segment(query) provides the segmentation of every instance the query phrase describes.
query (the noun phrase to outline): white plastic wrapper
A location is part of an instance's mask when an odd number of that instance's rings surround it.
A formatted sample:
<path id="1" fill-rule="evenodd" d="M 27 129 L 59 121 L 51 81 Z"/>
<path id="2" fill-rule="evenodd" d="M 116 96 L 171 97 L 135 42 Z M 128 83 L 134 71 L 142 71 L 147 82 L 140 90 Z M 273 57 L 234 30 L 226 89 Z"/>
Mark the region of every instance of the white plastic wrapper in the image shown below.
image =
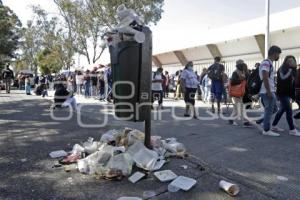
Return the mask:
<path id="1" fill-rule="evenodd" d="M 107 166 L 108 169 L 119 170 L 123 172 L 121 173 L 125 176 L 129 176 L 130 175 L 132 171 L 133 161 L 130 155 L 126 153 L 122 153 L 112 157 L 108 163 Z"/>

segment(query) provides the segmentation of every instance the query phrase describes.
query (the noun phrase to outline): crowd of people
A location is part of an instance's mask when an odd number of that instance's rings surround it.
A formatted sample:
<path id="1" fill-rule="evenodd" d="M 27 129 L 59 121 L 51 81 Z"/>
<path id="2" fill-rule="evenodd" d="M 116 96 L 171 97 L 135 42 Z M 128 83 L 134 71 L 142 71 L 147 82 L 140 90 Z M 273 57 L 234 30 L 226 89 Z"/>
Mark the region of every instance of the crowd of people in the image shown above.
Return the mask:
<path id="1" fill-rule="evenodd" d="M 93 98 L 98 100 L 103 101 L 111 102 L 112 98 L 112 73 L 110 65 L 106 67 L 102 65 L 98 68 L 95 67 L 93 70 L 80 71 L 82 70 L 77 70 L 73 73 L 71 72 L 60 74 L 54 78 L 54 87 L 53 85 L 55 91 L 54 96 L 54 108 L 59 107 L 65 107 L 70 106 L 75 110 L 77 106 L 76 99 L 74 98 L 75 94 L 80 96 L 84 96 L 86 98 Z"/>
<path id="2" fill-rule="evenodd" d="M 106 101 L 110 102 L 111 100 L 112 94 L 112 73 L 110 65 L 106 67 L 102 65 L 101 64 L 100 68 L 95 68 L 92 70 L 80 71 L 78 70 L 73 73 L 69 73 L 65 75 L 60 75 L 55 82 L 63 81 L 67 84 L 67 89 L 78 95 L 81 95 L 87 98 L 93 98 L 97 99 L 101 101 Z"/>
<path id="3" fill-rule="evenodd" d="M 247 64 L 242 60 L 236 60 L 236 68 L 229 78 L 225 72 L 225 68 L 221 61 L 221 57 L 216 57 L 214 63 L 208 69 L 204 69 L 200 76 L 194 71 L 193 62 L 188 62 L 183 70 L 176 72 L 174 80 L 175 80 L 176 88 L 174 98 L 177 99 L 182 95 L 186 104 L 186 110 L 184 116 L 187 117 L 193 116 L 196 120 L 198 117 L 195 108 L 196 93 L 201 94 L 203 102 L 211 102 L 211 109 L 212 113 L 216 112 L 215 103 L 217 106 L 217 113 L 220 114 L 221 110 L 221 102 L 227 103 L 229 97 L 233 104 L 233 111 L 230 117 L 229 124 L 237 125 L 240 120 L 244 127 L 252 127 L 253 123 L 246 114 L 245 109 L 251 109 L 251 102 L 255 100 L 260 100 L 264 108 L 264 117 L 254 122 L 263 126 L 263 135 L 272 136 L 280 136 L 280 132 L 284 131 L 282 128 L 278 127 L 278 123 L 285 112 L 286 118 L 289 128 L 289 134 L 296 136 L 300 136 L 300 134 L 295 127 L 293 120 L 293 115 L 292 102 L 296 102 L 300 109 L 300 68 L 297 69 L 297 63 L 295 57 L 291 55 L 285 57 L 284 61 L 276 73 L 274 63 L 279 60 L 281 53 L 281 49 L 277 46 L 272 46 L 268 52 L 268 58 L 259 63 L 255 63 L 255 70 L 249 70 Z M 153 76 L 152 85 L 152 91 L 153 99 L 157 98 L 159 102 L 159 107 L 162 108 L 163 91 L 162 87 L 163 79 L 162 75 L 163 69 L 159 67 Z M 295 120 L 300 118 L 300 112 L 294 116 Z M 276 117 L 271 122 L 273 114 Z"/>
<path id="4" fill-rule="evenodd" d="M 195 107 L 195 101 L 199 99 L 206 103 L 211 103 L 211 112 L 220 114 L 221 110 L 221 102 L 225 103 L 232 102 L 234 108 L 228 124 L 237 125 L 241 122 L 244 127 L 251 127 L 253 123 L 246 114 L 245 109 L 251 109 L 251 102 L 260 100 L 264 108 L 264 116 L 255 123 L 263 125 L 263 134 L 270 136 L 280 136 L 280 132 L 285 131 L 277 125 L 285 112 L 291 135 L 300 136 L 300 134 L 295 127 L 293 119 L 300 119 L 300 112 L 293 117 L 292 102 L 296 102 L 300 110 L 300 68 L 297 69 L 297 63 L 295 57 L 291 55 L 286 56 L 282 64 L 279 69 L 275 72 L 274 62 L 278 61 L 282 50 L 276 46 L 272 46 L 268 52 L 268 58 L 264 60 L 260 63 L 256 63 L 254 70 L 249 70 L 247 64 L 241 59 L 236 61 L 236 68 L 229 77 L 225 72 L 225 68 L 221 61 L 221 57 L 216 57 L 213 64 L 209 67 L 204 69 L 200 75 L 195 71 L 193 62 L 188 62 L 183 70 L 177 71 L 173 76 L 159 67 L 152 75 L 152 104 L 158 99 L 158 109 L 163 109 L 163 99 L 169 97 L 170 89 L 173 89 L 175 101 L 182 97 L 186 104 L 184 116 L 198 119 L 197 113 Z M 26 75 L 21 73 L 17 75 L 18 85 L 20 89 L 24 89 L 27 95 L 31 94 L 32 85 L 34 85 L 35 93 L 44 97 L 48 95 L 48 89 L 55 89 L 55 103 L 62 104 L 67 101 L 74 108 L 76 106 L 74 94 L 109 102 L 112 100 L 112 88 L 113 80 L 111 66 L 101 66 L 92 70 L 70 72 L 65 74 L 60 74 L 56 76 L 46 75 L 36 76 Z M 11 84 L 14 79 L 14 74 L 8 65 L 1 75 L 6 85 L 6 90 L 9 94 Z M 274 121 L 271 121 L 273 115 L 275 115 Z M 61 100 L 61 96 L 66 96 Z"/>

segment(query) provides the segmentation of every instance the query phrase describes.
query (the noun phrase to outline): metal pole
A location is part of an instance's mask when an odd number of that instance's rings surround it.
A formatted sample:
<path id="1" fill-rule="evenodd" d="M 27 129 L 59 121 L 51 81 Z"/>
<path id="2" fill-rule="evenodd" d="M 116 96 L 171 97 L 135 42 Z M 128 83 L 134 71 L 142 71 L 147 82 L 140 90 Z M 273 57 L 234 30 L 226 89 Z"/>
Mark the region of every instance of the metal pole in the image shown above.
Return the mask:
<path id="1" fill-rule="evenodd" d="M 150 149 L 154 149 L 153 148 L 151 145 L 151 119 L 152 121 L 151 116 L 151 108 L 150 104 L 148 105 L 146 106 L 145 111 L 147 114 L 147 116 L 145 120 L 145 146 Z M 150 101 L 148 102 L 150 103 Z"/>
<path id="2" fill-rule="evenodd" d="M 270 0 L 265 0 L 266 21 L 266 26 L 265 41 L 265 59 L 269 58 L 268 57 L 268 51 L 270 44 Z"/>
<path id="3" fill-rule="evenodd" d="M 149 118 L 145 120 L 145 145 L 148 149 L 152 149 L 153 147 L 151 145 L 151 117 L 149 120 Z"/>

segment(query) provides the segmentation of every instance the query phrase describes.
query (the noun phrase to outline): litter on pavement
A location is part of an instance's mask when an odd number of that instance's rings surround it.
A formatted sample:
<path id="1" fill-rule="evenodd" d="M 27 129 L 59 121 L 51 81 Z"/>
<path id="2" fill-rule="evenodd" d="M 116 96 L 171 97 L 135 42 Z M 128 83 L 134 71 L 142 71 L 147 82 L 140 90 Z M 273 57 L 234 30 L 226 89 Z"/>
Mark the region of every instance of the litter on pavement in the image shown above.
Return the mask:
<path id="1" fill-rule="evenodd" d="M 175 179 L 175 180 L 170 183 L 171 186 L 181 189 L 185 191 L 187 191 L 191 189 L 197 182 L 195 179 L 190 178 L 183 176 L 179 176 L 179 177 Z"/>
<path id="2" fill-rule="evenodd" d="M 67 152 L 66 152 L 63 150 L 57 150 L 59 151 L 54 151 L 49 154 L 51 158 L 58 158 L 63 157 L 68 155 Z"/>
<path id="3" fill-rule="evenodd" d="M 173 172 L 170 170 L 165 170 L 163 171 L 155 172 L 154 175 L 156 177 L 162 182 L 172 181 L 173 180 L 177 178 L 177 175 Z"/>
<path id="4" fill-rule="evenodd" d="M 151 172 L 160 170 L 165 164 L 168 153 L 180 157 L 184 155 L 186 151 L 184 145 L 180 143 L 174 138 L 164 140 L 159 136 L 151 136 L 151 144 L 154 149 L 149 149 L 144 146 L 145 134 L 141 131 L 134 129 L 126 128 L 121 130 L 110 130 L 104 133 L 98 141 L 93 138 L 89 138 L 81 144 L 75 144 L 69 153 L 63 150 L 53 152 L 49 153 L 52 158 L 60 158 L 59 163 L 63 165 L 68 165 L 64 168 L 66 172 L 68 172 L 77 170 L 84 174 L 95 175 L 99 178 L 114 180 L 119 180 L 132 175 L 134 165 L 141 170 Z M 140 172 L 138 172 L 128 179 L 134 183 L 138 181 L 146 175 Z"/>
<path id="5" fill-rule="evenodd" d="M 136 183 L 137 182 L 144 177 L 145 177 L 145 174 L 140 172 L 138 172 L 134 173 L 131 177 L 130 176 L 128 180 L 133 183 Z"/>
<path id="6" fill-rule="evenodd" d="M 110 130 L 106 132 L 97 140 L 93 138 L 89 138 L 81 144 L 74 144 L 72 149 L 68 153 L 63 150 L 55 151 L 50 153 L 51 158 L 57 158 L 59 163 L 54 164 L 53 169 L 64 165 L 64 171 L 69 172 L 78 171 L 83 174 L 95 175 L 98 180 L 100 178 L 108 180 L 121 180 L 126 177 L 131 183 L 135 184 L 142 179 L 149 176 L 149 173 L 154 172 L 154 176 L 161 182 L 169 182 L 168 187 L 169 192 L 187 191 L 197 184 L 197 180 L 183 176 L 178 176 L 170 170 L 159 171 L 172 156 L 183 158 L 186 156 L 186 150 L 183 144 L 178 142 L 176 138 L 172 138 L 164 139 L 159 136 L 151 136 L 151 145 L 153 149 L 146 148 L 144 144 L 145 134 L 139 130 L 128 128 L 120 130 Z M 221 181 L 218 186 L 231 195 L 234 196 L 239 193 L 239 186 L 225 181 Z M 156 196 L 155 191 L 145 191 L 144 198 L 149 197 Z M 120 197 L 119 200 L 139 200 L 139 197 Z M 188 165 L 182 165 L 181 168 L 188 169 Z"/>
<path id="7" fill-rule="evenodd" d="M 239 192 L 240 190 L 238 186 L 238 185 L 222 180 L 219 183 L 219 187 L 227 193 L 232 196 L 236 196 Z"/>

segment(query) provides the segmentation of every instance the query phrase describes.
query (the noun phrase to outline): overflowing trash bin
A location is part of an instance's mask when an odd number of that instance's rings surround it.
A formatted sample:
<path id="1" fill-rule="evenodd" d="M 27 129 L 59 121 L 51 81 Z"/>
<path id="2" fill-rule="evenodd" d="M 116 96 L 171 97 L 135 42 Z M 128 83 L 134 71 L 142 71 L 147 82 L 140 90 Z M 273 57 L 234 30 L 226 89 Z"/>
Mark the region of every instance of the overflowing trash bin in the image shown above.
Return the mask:
<path id="1" fill-rule="evenodd" d="M 127 9 L 124 5 L 120 5 L 117 9 L 117 15 L 119 24 L 107 33 L 105 35 L 110 54 L 113 80 L 113 91 L 112 91 L 114 102 L 115 114 L 119 119 L 124 120 L 138 122 L 145 122 L 145 145 L 150 149 L 151 123 L 151 91 L 152 57 L 152 33 L 150 29 L 143 24 L 143 20 L 137 15 L 135 11 L 131 9 Z"/>
<path id="2" fill-rule="evenodd" d="M 115 108 L 115 115 L 121 119 L 132 121 L 141 122 L 148 119 L 151 111 L 151 83 L 152 61 L 152 33 L 150 29 L 143 25 L 142 21 L 133 10 L 127 9 L 124 5 L 118 6 L 117 13 L 119 24 L 114 29 L 107 33 L 106 40 L 109 47 L 113 79 L 113 92 Z"/>

